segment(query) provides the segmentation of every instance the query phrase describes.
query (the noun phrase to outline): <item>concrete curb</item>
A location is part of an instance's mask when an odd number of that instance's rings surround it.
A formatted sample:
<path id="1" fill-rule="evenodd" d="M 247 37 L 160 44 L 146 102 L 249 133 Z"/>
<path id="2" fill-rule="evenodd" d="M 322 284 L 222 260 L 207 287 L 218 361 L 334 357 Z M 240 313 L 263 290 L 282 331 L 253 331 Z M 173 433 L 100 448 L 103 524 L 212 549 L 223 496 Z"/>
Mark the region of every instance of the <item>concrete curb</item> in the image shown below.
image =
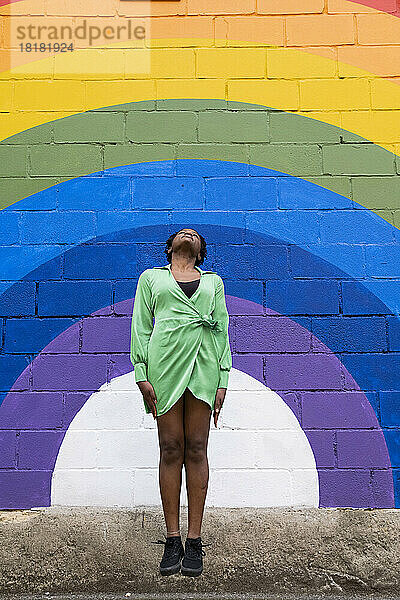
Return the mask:
<path id="1" fill-rule="evenodd" d="M 0 511 L 0 590 L 2 594 L 59 592 L 125 592 L 134 594 L 185 593 L 200 592 L 214 594 L 235 593 L 268 594 L 287 592 L 332 594 L 400 594 L 400 511 L 396 509 L 282 508 L 260 509 L 246 508 L 240 509 L 206 508 L 202 532 L 203 542 L 213 542 L 205 551 L 203 575 L 197 579 L 178 575 L 163 577 L 157 573 L 164 546 L 151 544 L 151 540 L 164 539 L 165 527 L 161 509 L 150 507 L 121 508 L 71 507 L 50 507 L 42 509 Z M 187 507 L 181 507 L 181 523 L 187 523 Z M 182 527 L 183 541 L 187 527 Z"/>
<path id="2" fill-rule="evenodd" d="M 51 594 L 46 592 L 43 594 L 30 594 L 6 595 L 0 594 L 0 600 L 327 600 L 364 600 L 399 600 L 400 596 L 374 594 L 359 594 L 355 595 L 343 594 L 301 594 L 295 593 L 255 595 L 251 593 L 247 594 L 238 594 L 234 593 L 222 594 L 216 594 L 196 592 L 186 593 L 171 593 L 135 594 L 122 592 L 118 594 L 110 594 L 102 592 L 90 593 L 81 593 L 77 594 L 73 593 Z"/>

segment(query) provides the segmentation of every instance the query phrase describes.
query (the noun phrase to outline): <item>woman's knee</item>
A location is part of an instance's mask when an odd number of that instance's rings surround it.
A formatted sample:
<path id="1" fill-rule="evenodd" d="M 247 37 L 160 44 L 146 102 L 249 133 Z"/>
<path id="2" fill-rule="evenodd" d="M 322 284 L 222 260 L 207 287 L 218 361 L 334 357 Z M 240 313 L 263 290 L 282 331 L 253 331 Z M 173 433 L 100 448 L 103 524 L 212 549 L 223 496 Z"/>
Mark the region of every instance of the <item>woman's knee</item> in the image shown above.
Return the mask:
<path id="1" fill-rule="evenodd" d="M 161 441 L 160 444 L 160 455 L 162 459 L 165 463 L 170 464 L 179 462 L 183 462 L 184 456 L 184 440 L 180 438 L 171 437 Z"/>
<path id="2" fill-rule="evenodd" d="M 207 440 L 197 437 L 188 437 L 185 441 L 185 460 L 195 462 L 202 462 L 207 456 Z"/>

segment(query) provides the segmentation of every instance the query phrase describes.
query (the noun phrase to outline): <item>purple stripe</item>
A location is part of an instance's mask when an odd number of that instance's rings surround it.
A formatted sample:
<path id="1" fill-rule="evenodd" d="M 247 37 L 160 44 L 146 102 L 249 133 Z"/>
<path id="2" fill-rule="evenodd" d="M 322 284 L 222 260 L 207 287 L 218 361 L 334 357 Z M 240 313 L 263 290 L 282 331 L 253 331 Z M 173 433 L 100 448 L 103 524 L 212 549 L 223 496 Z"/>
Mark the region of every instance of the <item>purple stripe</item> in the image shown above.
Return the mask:
<path id="1" fill-rule="evenodd" d="M 394 506 L 393 481 L 386 442 L 375 414 L 365 395 L 335 355 L 304 327 L 290 319 L 250 301 L 227 296 L 228 309 L 231 316 L 230 335 L 232 340 L 234 327 L 236 351 L 247 354 L 233 355 L 233 366 L 260 381 L 278 393 L 295 414 L 308 439 L 315 456 L 320 482 L 320 506 L 343 506 L 388 508 Z M 93 392 L 112 379 L 132 371 L 129 355 L 130 321 L 133 303 L 132 299 L 117 303 L 113 312 L 107 306 L 68 329 L 47 345 L 18 379 L 0 407 L 0 429 L 21 430 L 17 454 L 19 463 L 13 465 L 9 451 L 5 448 L 10 442 L 9 436 L 0 437 L 0 457 L 4 455 L 7 465 L 1 463 L 3 483 L 0 488 L 0 504 L 0 508 L 26 508 L 28 503 L 27 485 L 32 495 L 32 506 L 50 506 L 50 488 L 52 471 L 65 434 L 72 420 Z M 71 344 L 82 326 L 82 346 L 80 355 Z M 342 381 L 347 382 L 344 391 Z"/>

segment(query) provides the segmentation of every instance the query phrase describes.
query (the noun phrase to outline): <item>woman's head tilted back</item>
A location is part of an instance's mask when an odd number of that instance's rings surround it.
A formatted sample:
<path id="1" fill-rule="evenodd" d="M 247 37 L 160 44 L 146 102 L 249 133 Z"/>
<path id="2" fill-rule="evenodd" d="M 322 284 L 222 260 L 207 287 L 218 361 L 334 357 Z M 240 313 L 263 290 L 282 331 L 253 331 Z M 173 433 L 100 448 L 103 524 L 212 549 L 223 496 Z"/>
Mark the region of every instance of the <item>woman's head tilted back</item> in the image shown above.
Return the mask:
<path id="1" fill-rule="evenodd" d="M 166 241 L 166 246 L 164 252 L 166 254 L 168 262 L 171 262 L 172 253 L 175 252 L 178 254 L 190 254 L 195 257 L 195 265 L 197 266 L 203 263 L 207 255 L 206 242 L 203 236 L 193 229 L 189 228 L 182 228 L 171 235 Z"/>

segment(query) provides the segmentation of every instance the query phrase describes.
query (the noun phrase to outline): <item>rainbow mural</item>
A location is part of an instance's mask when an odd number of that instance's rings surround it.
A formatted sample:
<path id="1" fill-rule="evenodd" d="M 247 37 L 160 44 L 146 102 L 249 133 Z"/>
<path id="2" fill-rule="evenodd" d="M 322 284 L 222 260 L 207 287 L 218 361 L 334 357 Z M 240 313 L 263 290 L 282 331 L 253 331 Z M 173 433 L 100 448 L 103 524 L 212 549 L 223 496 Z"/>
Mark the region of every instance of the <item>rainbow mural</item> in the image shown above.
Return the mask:
<path id="1" fill-rule="evenodd" d="M 400 9 L 395 0 L 354 2 L 349 0 L 220 0 L 218 12 L 210 0 L 157 1 L 142 3 L 105 0 L 101 9 L 103 18 L 139 14 L 151 22 L 151 38 L 144 47 L 124 42 L 48 56 L 9 49 L 1 50 L 0 175 L 0 312 L 3 327 L 0 365 L 0 508 L 27 508 L 62 503 L 90 503 L 92 488 L 108 479 L 96 501 L 105 504 L 146 504 L 153 495 L 140 492 L 153 484 L 156 470 L 155 435 L 137 398 L 128 415 L 135 421 L 134 433 L 110 422 L 132 402 L 134 386 L 129 353 L 130 320 L 137 279 L 144 269 L 163 263 L 165 238 L 182 226 L 196 227 L 208 241 L 207 265 L 223 277 L 227 294 L 233 359 L 232 390 L 225 403 L 221 432 L 227 444 L 243 444 L 243 463 L 219 463 L 220 476 L 235 472 L 239 480 L 237 506 L 246 504 L 245 487 L 251 479 L 257 505 L 302 505 L 387 508 L 400 506 L 400 100 Z M 0 0 L 0 14 L 4 24 L 21 16 L 64 15 L 66 6 L 61 1 Z M 108 389 L 108 412 L 102 426 L 88 427 L 103 405 L 93 401 Z M 82 2 L 72 0 L 69 15 L 86 15 Z M 154 453 L 151 464 L 143 463 L 138 446 Z M 147 72 L 137 72 L 145 52 L 151 61 Z M 269 494 L 271 481 L 283 491 L 279 498 Z M 88 482 L 79 502 L 73 492 Z M 129 490 L 124 498 L 113 492 L 120 486 Z M 225 505 L 222 491 L 213 505 Z"/>

